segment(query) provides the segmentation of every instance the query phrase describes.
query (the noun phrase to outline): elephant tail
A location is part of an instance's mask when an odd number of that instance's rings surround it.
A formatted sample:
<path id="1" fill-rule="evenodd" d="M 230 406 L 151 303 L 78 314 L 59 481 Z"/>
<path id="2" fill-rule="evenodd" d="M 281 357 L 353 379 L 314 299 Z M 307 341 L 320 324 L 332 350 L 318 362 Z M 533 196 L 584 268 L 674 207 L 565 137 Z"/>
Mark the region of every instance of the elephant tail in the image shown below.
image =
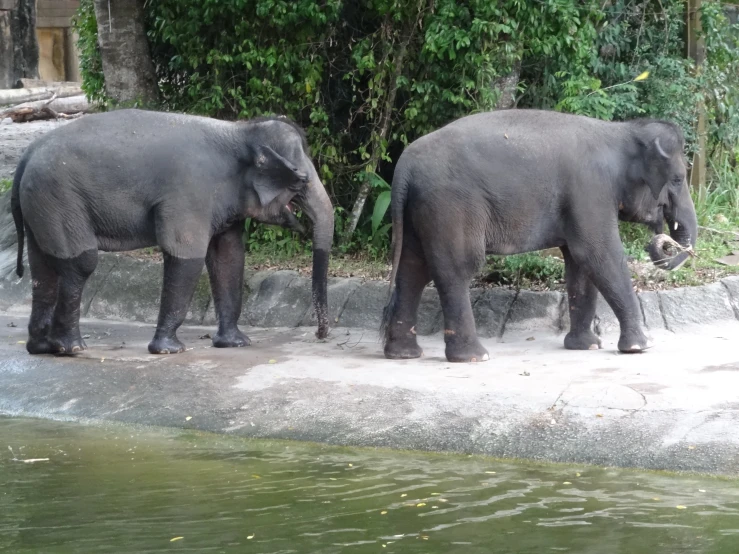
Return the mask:
<path id="1" fill-rule="evenodd" d="M 24 222 L 20 202 L 19 190 L 26 163 L 26 157 L 24 156 L 19 163 L 15 172 L 11 195 L 11 210 L 15 225 L 17 236 L 17 241 L 18 247 L 16 273 L 19 277 L 23 277 L 24 271 L 23 258 L 25 237 Z"/>
<path id="2" fill-rule="evenodd" d="M 392 267 L 389 280 L 388 299 L 384 309 L 380 331 L 380 336 L 385 336 L 393 313 L 394 313 L 397 296 L 394 292 L 394 285 L 402 252 L 404 215 L 409 181 L 408 174 L 399 160 L 393 177 L 391 203 L 392 232 L 391 249 Z"/>

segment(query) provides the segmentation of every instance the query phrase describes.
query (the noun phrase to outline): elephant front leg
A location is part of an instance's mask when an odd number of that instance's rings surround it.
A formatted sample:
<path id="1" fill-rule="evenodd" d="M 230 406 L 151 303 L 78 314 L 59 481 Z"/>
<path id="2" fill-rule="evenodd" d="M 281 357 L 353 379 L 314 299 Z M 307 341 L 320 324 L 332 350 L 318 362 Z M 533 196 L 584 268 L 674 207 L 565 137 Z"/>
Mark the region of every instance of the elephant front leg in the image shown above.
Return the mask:
<path id="1" fill-rule="evenodd" d="M 580 265 L 585 267 L 590 278 L 614 312 L 620 324 L 620 337 L 618 343 L 618 349 L 625 353 L 639 353 L 653 346 L 642 329 L 642 316 L 637 297 L 633 290 L 630 276 L 622 244 L 617 235 L 607 241 L 599 242 L 604 245 L 604 251 L 586 253 L 584 249 L 578 250 L 582 254 L 575 259 Z"/>
<path id="2" fill-rule="evenodd" d="M 226 347 L 241 347 L 250 345 L 250 339 L 238 329 L 237 323 L 242 309 L 244 269 L 244 246 L 242 240 L 243 222 L 240 222 L 221 234 L 212 239 L 207 252 L 206 260 L 218 323 L 218 330 L 213 339 L 213 346 L 221 348 Z"/>
<path id="3" fill-rule="evenodd" d="M 567 246 L 561 248 L 565 263 L 565 279 L 567 287 L 570 322 L 570 330 L 564 340 L 565 349 L 578 350 L 596 350 L 601 348 L 601 340 L 592 330 L 592 325 L 596 310 L 597 294 L 597 288 L 588 276 L 586 271 L 574 259 Z"/>
<path id="4" fill-rule="evenodd" d="M 164 276 L 159 315 L 156 331 L 153 339 L 148 346 L 149 352 L 153 354 L 171 354 L 183 352 L 185 348 L 184 344 L 177 338 L 176 331 L 184 321 L 205 261 L 201 258 L 190 259 L 173 257 L 165 252 L 164 257 Z"/>
<path id="5" fill-rule="evenodd" d="M 416 329 L 417 314 L 424 287 L 431 281 L 425 261 L 408 247 L 404 247 L 401 257 L 396 278 L 396 287 L 390 302 L 386 308 L 387 312 L 383 317 L 386 328 L 384 353 L 387 359 L 410 359 L 422 356 L 423 352 L 417 341 Z"/>

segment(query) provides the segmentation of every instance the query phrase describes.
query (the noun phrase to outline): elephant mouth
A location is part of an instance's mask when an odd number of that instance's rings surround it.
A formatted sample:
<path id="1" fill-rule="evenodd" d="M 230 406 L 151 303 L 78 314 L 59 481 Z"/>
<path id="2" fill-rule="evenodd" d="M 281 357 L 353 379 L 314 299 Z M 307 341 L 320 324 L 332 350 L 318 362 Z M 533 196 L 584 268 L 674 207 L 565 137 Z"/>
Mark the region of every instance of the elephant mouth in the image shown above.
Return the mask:
<path id="1" fill-rule="evenodd" d="M 305 234 L 306 230 L 304 226 L 300 222 L 296 216 L 297 212 L 301 210 L 301 207 L 299 203 L 299 199 L 295 198 L 285 204 L 282 209 L 282 214 L 283 224 L 288 228 L 302 234 Z"/>

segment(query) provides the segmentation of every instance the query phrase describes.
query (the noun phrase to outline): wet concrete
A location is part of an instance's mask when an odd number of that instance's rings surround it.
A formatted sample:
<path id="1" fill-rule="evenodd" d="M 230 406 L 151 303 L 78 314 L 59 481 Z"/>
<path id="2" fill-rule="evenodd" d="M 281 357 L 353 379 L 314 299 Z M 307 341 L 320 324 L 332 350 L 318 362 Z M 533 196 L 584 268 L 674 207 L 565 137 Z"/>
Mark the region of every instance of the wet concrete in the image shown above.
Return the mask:
<path id="1" fill-rule="evenodd" d="M 675 335 L 665 330 L 652 332 L 657 346 L 641 355 L 621 355 L 615 350 L 616 335 L 605 336 L 603 351 L 573 352 L 562 349 L 562 334 L 532 331 L 484 341 L 493 359 L 483 364 L 449 364 L 443 356 L 443 339 L 439 334 L 420 338 L 426 354 L 421 360 L 386 361 L 374 331 L 334 330 L 326 342 L 316 340 L 312 328 L 272 330 L 246 328 L 254 345 L 236 350 L 214 350 L 205 336 L 213 327 L 184 327 L 179 334 L 191 350 L 177 356 L 152 356 L 145 349 L 154 329 L 152 325 L 83 320 L 89 350 L 75 358 L 27 355 L 24 344 L 27 320 L 25 316 L 0 316 L 0 413 L 70 420 L 111 420 L 138 424 L 183 427 L 248 436 L 318 441 L 335 444 L 488 454 L 492 456 L 739 475 L 739 323 L 695 327 Z"/>

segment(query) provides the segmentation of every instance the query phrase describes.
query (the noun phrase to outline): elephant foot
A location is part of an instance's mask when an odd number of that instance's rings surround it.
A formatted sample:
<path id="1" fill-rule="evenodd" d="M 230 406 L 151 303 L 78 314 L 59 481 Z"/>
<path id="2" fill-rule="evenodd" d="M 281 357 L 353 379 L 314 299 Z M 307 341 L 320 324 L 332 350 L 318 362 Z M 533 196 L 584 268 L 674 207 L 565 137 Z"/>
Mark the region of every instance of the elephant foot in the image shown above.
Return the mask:
<path id="1" fill-rule="evenodd" d="M 224 332 L 219 332 L 213 337 L 212 342 L 213 346 L 217 348 L 229 348 L 249 346 L 251 343 L 250 339 L 238 329 L 234 328 L 235 329 Z"/>
<path id="2" fill-rule="evenodd" d="M 652 341 L 648 339 L 644 333 L 640 330 L 630 331 L 622 332 L 618 344 L 619 351 L 623 353 L 640 353 L 652 347 L 653 345 Z"/>
<path id="3" fill-rule="evenodd" d="M 423 351 L 417 342 L 415 335 L 411 335 L 413 336 L 394 339 L 388 339 L 384 348 L 385 357 L 389 359 L 412 359 L 421 357 L 423 355 Z"/>
<path id="4" fill-rule="evenodd" d="M 57 352 L 49 341 L 46 336 L 38 338 L 29 338 L 26 344 L 26 349 L 29 354 L 33 355 L 48 354 L 52 354 Z"/>
<path id="5" fill-rule="evenodd" d="M 458 339 L 456 335 L 454 340 L 448 340 L 446 344 L 446 357 L 449 362 L 458 363 L 482 362 L 490 360 L 489 352 L 484 348 L 475 336 L 470 340 Z"/>
<path id="6" fill-rule="evenodd" d="M 602 348 L 602 343 L 600 338 L 590 330 L 576 332 L 571 331 L 565 336 L 564 343 L 565 348 L 571 350 L 597 350 Z"/>
<path id="7" fill-rule="evenodd" d="M 37 341 L 30 341 L 27 347 L 31 346 L 45 350 L 39 353 L 51 353 L 59 355 L 75 355 L 87 349 L 87 346 L 78 333 L 76 336 L 72 334 L 68 335 L 55 335 L 52 331 L 47 338 Z"/>
<path id="8" fill-rule="evenodd" d="M 156 337 L 148 344 L 148 349 L 151 354 L 177 354 L 185 351 L 185 346 L 176 336 L 168 337 Z"/>

